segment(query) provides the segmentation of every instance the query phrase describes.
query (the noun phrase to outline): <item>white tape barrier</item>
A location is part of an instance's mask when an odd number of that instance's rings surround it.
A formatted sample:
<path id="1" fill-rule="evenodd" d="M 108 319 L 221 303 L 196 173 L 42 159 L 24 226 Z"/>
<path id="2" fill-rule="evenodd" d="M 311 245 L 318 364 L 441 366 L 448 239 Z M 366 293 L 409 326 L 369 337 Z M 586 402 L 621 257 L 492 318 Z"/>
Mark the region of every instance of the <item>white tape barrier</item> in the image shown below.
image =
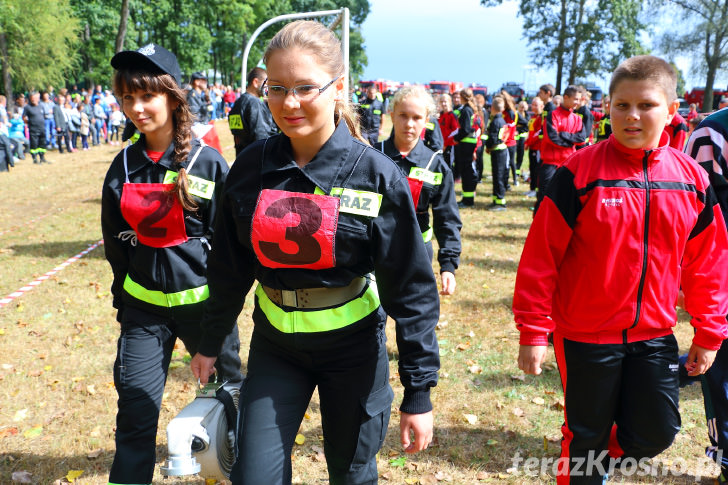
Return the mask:
<path id="1" fill-rule="evenodd" d="M 59 265 L 50 271 L 32 281 L 21 288 L 5 297 L 0 299 L 0 308 L 1 308 L 38 286 L 52 276 L 66 268 L 66 267 L 80 259 L 104 243 L 103 238 L 87 248 Z"/>

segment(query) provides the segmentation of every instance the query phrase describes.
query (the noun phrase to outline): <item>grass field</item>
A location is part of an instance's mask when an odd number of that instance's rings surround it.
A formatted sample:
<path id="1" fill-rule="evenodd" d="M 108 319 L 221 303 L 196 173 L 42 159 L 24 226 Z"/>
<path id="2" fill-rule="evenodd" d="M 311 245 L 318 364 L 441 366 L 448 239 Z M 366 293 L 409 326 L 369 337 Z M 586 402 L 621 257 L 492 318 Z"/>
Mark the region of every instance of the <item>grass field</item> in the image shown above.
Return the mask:
<path id="1" fill-rule="evenodd" d="M 442 361 L 440 382 L 433 392 L 436 425 L 434 446 L 417 456 L 404 456 L 398 441 L 397 409 L 403 390 L 397 379 L 392 382 L 396 395 L 389 432 L 379 458 L 380 482 L 393 484 L 550 483 L 554 481 L 550 466 L 532 475 L 514 467 L 514 457 L 555 459 L 559 454 L 562 396 L 552 352 L 542 377 L 523 376 L 516 366 L 518 338 L 511 315 L 512 292 L 521 249 L 531 221 L 533 200 L 524 196 L 527 187 L 521 185 L 508 195 L 509 211 L 494 214 L 484 210 L 489 201 L 490 183 L 484 183 L 475 208 L 463 211 L 463 253 L 455 296 L 443 298 L 438 334 Z M 34 484 L 50 484 L 74 481 L 79 484 L 105 484 L 112 459 L 116 395 L 111 378 L 118 330 L 109 292 L 111 272 L 100 247 L 61 269 L 33 289 L 0 308 L 0 484 L 11 483 L 13 473 L 27 472 Z M 100 240 L 100 191 L 106 169 L 119 148 L 106 145 L 83 152 L 61 155 L 49 151 L 50 165 L 33 166 L 29 157 L 9 173 L 0 174 L 0 298 L 14 292 Z M 653 461 L 664 466 L 659 475 L 637 479 L 615 476 L 616 483 L 710 484 L 718 469 L 707 465 L 702 452 L 707 440 L 699 386 L 692 386 L 680 394 L 683 428 L 672 447 Z M 315 398 L 301 429 L 306 441 L 293 449 L 294 483 L 327 484 L 318 408 Z M 194 385 L 183 346 L 175 353 L 164 399 L 158 439 L 158 460 L 165 459 L 165 424 L 194 398 Z M 251 303 L 249 298 L 239 319 L 242 346 L 246 349 L 251 330 Z M 218 128 L 227 161 L 233 161 L 232 141 L 224 122 Z M 683 315 L 677 331 L 682 350 L 687 350 L 692 332 Z M 157 471 L 154 483 L 204 483 L 200 478 L 162 480 Z M 683 474 L 662 476 L 662 470 L 677 471 Z"/>

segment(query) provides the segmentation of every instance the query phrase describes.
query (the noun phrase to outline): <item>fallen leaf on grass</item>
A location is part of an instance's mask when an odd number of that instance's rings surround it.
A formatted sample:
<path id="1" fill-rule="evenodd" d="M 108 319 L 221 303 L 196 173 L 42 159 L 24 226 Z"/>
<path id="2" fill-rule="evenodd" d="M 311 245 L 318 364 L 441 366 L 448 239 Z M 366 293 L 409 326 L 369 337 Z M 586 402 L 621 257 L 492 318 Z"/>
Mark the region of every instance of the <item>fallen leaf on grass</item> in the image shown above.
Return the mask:
<path id="1" fill-rule="evenodd" d="M 511 380 L 525 381 L 525 374 L 521 374 L 517 375 L 512 375 L 510 376 Z"/>
<path id="2" fill-rule="evenodd" d="M 28 409 L 22 409 L 15 412 L 13 419 L 14 422 L 18 422 L 23 420 L 27 418 L 28 413 Z"/>
<path id="3" fill-rule="evenodd" d="M 83 470 L 69 470 L 65 477 L 69 482 L 73 483 L 76 479 L 77 478 L 81 476 L 84 472 Z"/>
<path id="4" fill-rule="evenodd" d="M 43 430 L 43 427 L 39 425 L 34 427 L 27 430 L 23 433 L 23 436 L 27 438 L 32 438 L 37 437 L 41 435 Z"/>
<path id="5" fill-rule="evenodd" d="M 524 413 L 523 409 L 517 407 L 513 409 L 513 414 L 518 417 L 522 417 L 525 415 L 525 411 Z"/>
<path id="6" fill-rule="evenodd" d="M 404 482 L 410 485 L 414 485 L 418 483 L 419 481 L 419 479 L 415 478 L 406 478 Z"/>
<path id="7" fill-rule="evenodd" d="M 498 444 L 498 441 L 494 439 L 489 439 L 485 444 L 488 446 L 494 446 Z"/>
<path id="8" fill-rule="evenodd" d="M 99 457 L 102 453 L 102 449 L 100 448 L 98 448 L 91 451 L 87 454 L 87 458 L 90 459 L 95 459 Z"/>
<path id="9" fill-rule="evenodd" d="M 86 386 L 86 392 L 90 395 L 95 395 L 96 391 L 95 392 L 95 387 L 92 383 L 91 385 Z"/>
<path id="10" fill-rule="evenodd" d="M 436 329 L 440 330 L 448 326 L 449 322 L 447 321 L 441 321 L 436 324 Z"/>
<path id="11" fill-rule="evenodd" d="M 19 431 L 17 427 L 8 427 L 10 428 L 5 428 L 1 430 L 0 431 L 0 439 L 9 436 L 17 435 Z"/>
<path id="12" fill-rule="evenodd" d="M 397 457 L 399 456 L 399 452 L 395 450 L 390 450 L 388 453 L 388 457 L 390 458 Z"/>
<path id="13" fill-rule="evenodd" d="M 31 473 L 27 471 L 18 471 L 12 473 L 11 478 L 14 483 L 29 484 L 33 483 L 33 481 Z"/>
<path id="14" fill-rule="evenodd" d="M 296 435 L 295 439 L 295 443 L 298 445 L 303 445 L 305 442 L 305 437 L 304 435 L 299 433 L 299 434 Z"/>
<path id="15" fill-rule="evenodd" d="M 461 343 L 456 346 L 456 349 L 462 351 L 469 349 L 471 345 L 470 342 L 464 342 L 466 343 Z"/>
<path id="16" fill-rule="evenodd" d="M 420 484 L 423 485 L 436 485 L 438 482 L 437 478 L 432 474 L 426 474 L 420 478 Z"/>
<path id="17" fill-rule="evenodd" d="M 468 369 L 470 373 L 476 374 L 480 374 L 482 373 L 482 369 L 481 366 L 477 365 L 473 365 L 468 368 Z"/>
<path id="18" fill-rule="evenodd" d="M 391 477 L 391 472 L 385 472 L 381 474 L 380 473 L 380 478 L 381 478 L 388 481 L 391 480 L 392 476 Z"/>
<path id="19" fill-rule="evenodd" d="M 27 374 L 28 377 L 39 377 L 44 372 L 41 370 L 32 370 L 34 371 L 29 371 Z"/>
<path id="20" fill-rule="evenodd" d="M 554 403 L 553 403 L 551 407 L 556 410 L 563 410 L 565 406 L 563 401 L 558 401 Z"/>
<path id="21" fill-rule="evenodd" d="M 545 400 L 544 399 L 540 397 L 535 397 L 537 398 L 533 398 L 531 402 L 538 405 L 543 405 L 545 404 Z"/>
<path id="22" fill-rule="evenodd" d="M 472 425 L 476 424 L 478 420 L 478 418 L 476 415 L 472 414 L 463 414 L 463 419 L 464 417 L 465 421 Z"/>
<path id="23" fill-rule="evenodd" d="M 390 459 L 389 461 L 389 465 L 393 467 L 403 468 L 406 462 L 406 457 L 404 456 L 398 456 L 400 457 Z"/>
<path id="24" fill-rule="evenodd" d="M 434 476 L 439 481 L 443 481 L 450 482 L 452 481 L 452 477 L 442 471 L 437 471 Z"/>

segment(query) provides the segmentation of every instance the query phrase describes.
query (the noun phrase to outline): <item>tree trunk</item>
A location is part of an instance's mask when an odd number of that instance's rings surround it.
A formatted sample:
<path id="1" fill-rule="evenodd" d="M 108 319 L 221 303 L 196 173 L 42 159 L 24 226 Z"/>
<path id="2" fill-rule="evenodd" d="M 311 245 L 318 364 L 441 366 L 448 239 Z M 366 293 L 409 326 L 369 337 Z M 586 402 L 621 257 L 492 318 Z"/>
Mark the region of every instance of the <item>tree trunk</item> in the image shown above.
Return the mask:
<path id="1" fill-rule="evenodd" d="M 716 77 L 717 67 L 714 63 L 709 63 L 708 66 L 706 80 L 706 84 L 703 101 L 703 112 L 708 112 L 712 111 L 713 107 L 713 86 Z"/>
<path id="2" fill-rule="evenodd" d="M 561 93 L 561 87 L 563 72 L 565 52 L 565 46 L 567 23 L 567 0 L 561 0 L 560 24 L 559 27 L 559 37 L 557 49 L 557 76 L 555 89 L 556 93 Z"/>
<path id="3" fill-rule="evenodd" d="M 120 21 L 115 44 L 115 52 L 119 52 L 123 50 L 124 43 L 127 30 L 127 25 L 129 14 L 129 0 L 122 0 L 122 3 L 120 15 Z"/>
<path id="4" fill-rule="evenodd" d="M 571 55 L 571 65 L 569 69 L 568 85 L 572 85 L 575 84 L 578 61 L 578 57 L 579 51 L 584 48 L 580 43 L 580 29 L 583 19 L 585 7 L 585 0 L 579 0 L 579 9 L 576 24 L 573 28 L 574 35 L 573 38 L 573 43 Z"/>
<path id="5" fill-rule="evenodd" d="M 14 108 L 14 99 L 12 87 L 12 79 L 10 74 L 9 61 L 9 56 L 6 36 L 5 32 L 0 32 L 0 56 L 2 63 L 2 80 L 5 93 L 7 100 L 7 105 L 6 107 L 9 114 Z"/>

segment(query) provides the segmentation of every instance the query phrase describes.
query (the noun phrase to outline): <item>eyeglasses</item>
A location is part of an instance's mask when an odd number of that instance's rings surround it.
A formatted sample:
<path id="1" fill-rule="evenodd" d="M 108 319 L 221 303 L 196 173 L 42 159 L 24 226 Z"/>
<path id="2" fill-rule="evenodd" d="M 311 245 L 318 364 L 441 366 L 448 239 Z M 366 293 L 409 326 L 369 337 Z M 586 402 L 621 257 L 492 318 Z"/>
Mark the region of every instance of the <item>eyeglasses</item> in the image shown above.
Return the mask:
<path id="1" fill-rule="evenodd" d="M 293 94 L 296 99 L 303 102 L 312 101 L 315 97 L 319 95 L 341 77 L 338 76 L 320 88 L 316 85 L 300 85 L 289 89 L 283 86 L 275 85 L 268 85 L 266 79 L 263 86 L 263 94 L 271 101 L 282 101 L 288 96 L 289 92 Z"/>

